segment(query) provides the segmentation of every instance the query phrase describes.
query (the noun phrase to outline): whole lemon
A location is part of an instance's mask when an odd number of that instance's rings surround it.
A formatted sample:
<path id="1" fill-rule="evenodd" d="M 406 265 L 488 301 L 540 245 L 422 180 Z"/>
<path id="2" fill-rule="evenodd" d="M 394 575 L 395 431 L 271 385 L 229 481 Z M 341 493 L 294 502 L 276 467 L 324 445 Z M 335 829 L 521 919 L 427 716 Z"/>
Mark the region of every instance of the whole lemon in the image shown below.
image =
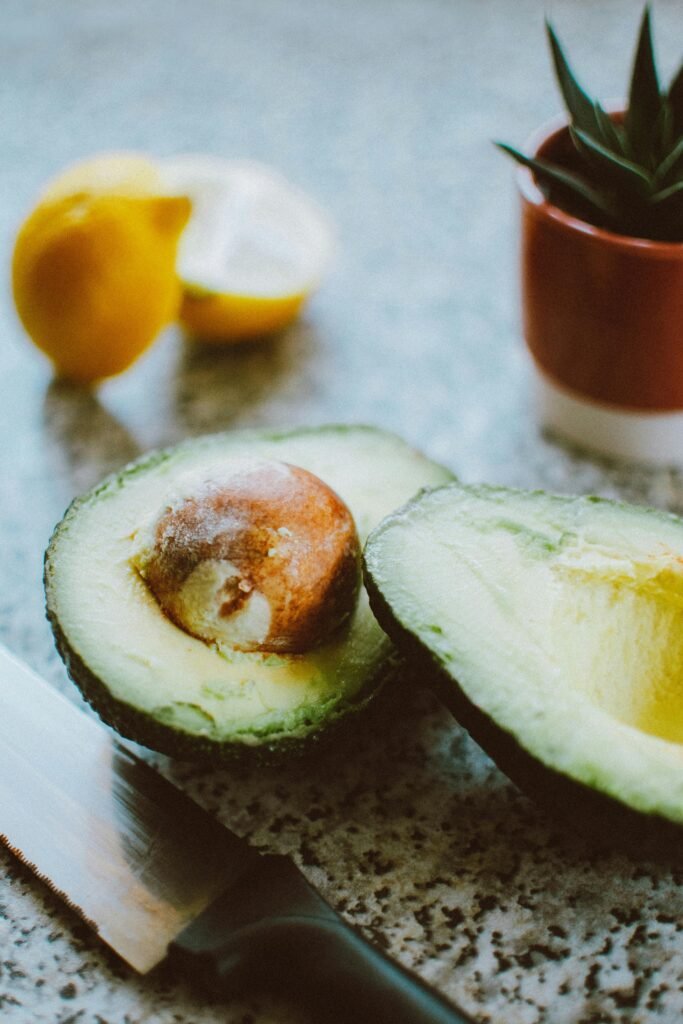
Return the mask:
<path id="1" fill-rule="evenodd" d="M 178 240 L 191 212 L 191 202 L 185 195 L 155 195 L 154 165 L 140 157 L 102 157 L 70 170 L 51 184 L 16 236 L 12 270 L 14 301 L 24 327 L 37 346 L 48 355 L 60 375 L 87 384 L 123 371 L 148 347 L 160 330 L 177 316 L 182 294 L 175 267 Z"/>

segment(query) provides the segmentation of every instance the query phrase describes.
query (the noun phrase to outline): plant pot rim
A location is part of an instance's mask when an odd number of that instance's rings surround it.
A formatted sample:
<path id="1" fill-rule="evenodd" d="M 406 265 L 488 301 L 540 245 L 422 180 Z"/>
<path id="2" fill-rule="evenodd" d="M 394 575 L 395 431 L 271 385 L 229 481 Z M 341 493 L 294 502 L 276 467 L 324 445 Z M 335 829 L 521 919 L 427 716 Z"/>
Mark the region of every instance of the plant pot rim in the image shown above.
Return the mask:
<path id="1" fill-rule="evenodd" d="M 518 188 L 524 200 L 537 209 L 539 214 L 573 232 L 590 236 L 613 248 L 632 251 L 636 249 L 648 256 L 683 260 L 683 242 L 660 241 L 622 234 L 598 227 L 578 217 L 568 213 L 548 200 L 537 184 L 533 171 L 520 165 L 516 171 Z M 565 115 L 558 115 L 537 128 L 527 140 L 523 150 L 528 156 L 535 156 L 543 145 L 554 136 L 559 134 L 568 127 L 569 121 Z M 609 105 L 609 113 L 619 112 L 619 105 Z"/>

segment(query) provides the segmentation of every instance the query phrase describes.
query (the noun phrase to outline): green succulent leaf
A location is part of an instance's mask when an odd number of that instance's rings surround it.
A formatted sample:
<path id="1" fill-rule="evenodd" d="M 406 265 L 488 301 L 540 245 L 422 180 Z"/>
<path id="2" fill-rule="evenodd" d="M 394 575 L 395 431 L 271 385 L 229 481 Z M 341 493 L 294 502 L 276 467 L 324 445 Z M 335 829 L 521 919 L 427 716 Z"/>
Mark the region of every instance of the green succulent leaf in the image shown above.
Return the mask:
<path id="1" fill-rule="evenodd" d="M 672 121 L 674 140 L 683 135 L 683 63 L 670 84 L 668 92 L 668 99 L 672 112 Z"/>
<path id="2" fill-rule="evenodd" d="M 625 119 L 625 127 L 630 151 L 635 159 L 654 170 L 653 157 L 653 144 L 662 102 L 653 48 L 650 9 L 649 5 L 644 9 L 634 61 L 629 93 L 629 104 Z"/>
<path id="3" fill-rule="evenodd" d="M 599 128 L 600 137 L 604 146 L 613 152 L 623 155 L 625 152 L 625 140 L 623 128 L 615 123 L 602 107 L 597 100 L 594 104 L 594 112 Z"/>
<path id="4" fill-rule="evenodd" d="M 673 113 L 669 102 L 667 96 L 661 96 L 660 110 L 655 127 L 653 146 L 653 157 L 658 164 L 669 154 L 675 141 L 673 127 Z"/>
<path id="5" fill-rule="evenodd" d="M 600 120 L 596 112 L 594 102 L 578 83 L 565 55 L 560 42 L 550 22 L 546 21 L 546 27 L 555 69 L 556 77 L 568 111 L 575 126 L 589 134 L 595 135 L 604 142 Z"/>
<path id="6" fill-rule="evenodd" d="M 533 171 L 539 180 L 548 186 L 557 186 L 571 194 L 581 202 L 587 204 L 596 211 L 611 221 L 614 217 L 616 212 L 613 204 L 610 198 L 596 189 L 588 182 L 580 176 L 555 165 L 539 159 L 527 156 L 505 143 L 497 142 L 496 145 L 519 163 Z"/>
<path id="7" fill-rule="evenodd" d="M 652 191 L 652 176 L 639 165 L 616 153 L 603 146 L 580 129 L 573 127 L 569 130 L 578 150 L 587 156 L 595 168 L 597 173 L 604 177 L 610 185 L 620 186 L 627 190 L 632 190 L 639 195 L 646 195 Z"/>
<path id="8" fill-rule="evenodd" d="M 674 182 L 683 176 L 683 135 L 678 139 L 678 143 L 670 151 L 657 168 L 654 178 L 657 185 Z"/>
<path id="9" fill-rule="evenodd" d="M 660 204 L 668 202 L 673 199 L 679 197 L 683 200 L 683 179 L 656 193 L 650 198 L 650 202 L 654 204 Z"/>

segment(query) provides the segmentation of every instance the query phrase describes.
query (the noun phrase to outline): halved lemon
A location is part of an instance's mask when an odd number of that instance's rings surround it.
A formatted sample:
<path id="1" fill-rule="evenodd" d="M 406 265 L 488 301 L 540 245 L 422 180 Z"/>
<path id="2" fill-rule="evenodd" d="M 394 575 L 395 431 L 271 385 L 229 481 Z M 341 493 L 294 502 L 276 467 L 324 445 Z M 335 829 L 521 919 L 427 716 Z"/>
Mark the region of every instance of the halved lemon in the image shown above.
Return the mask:
<path id="1" fill-rule="evenodd" d="M 238 342 L 267 335 L 287 327 L 327 270 L 334 248 L 334 232 L 325 212 L 310 198 L 270 168 L 255 162 L 200 155 L 188 155 L 161 160 L 160 167 L 167 189 L 187 195 L 192 203 L 192 215 L 179 244 L 177 269 L 184 288 L 179 319 L 188 333 L 201 339 L 216 342 Z"/>

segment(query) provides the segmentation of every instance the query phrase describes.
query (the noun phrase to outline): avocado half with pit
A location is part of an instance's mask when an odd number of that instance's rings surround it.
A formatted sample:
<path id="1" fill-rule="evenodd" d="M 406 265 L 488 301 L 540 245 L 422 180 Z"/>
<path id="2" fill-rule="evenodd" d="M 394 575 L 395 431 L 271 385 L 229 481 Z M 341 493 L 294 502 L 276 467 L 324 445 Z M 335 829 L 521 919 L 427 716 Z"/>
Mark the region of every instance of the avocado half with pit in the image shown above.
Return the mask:
<path id="1" fill-rule="evenodd" d="M 53 534 L 44 562 L 47 611 L 60 652 L 74 681 L 102 718 L 127 737 L 173 756 L 219 761 L 256 753 L 271 759 L 308 749 L 314 740 L 367 705 L 394 669 L 395 649 L 376 622 L 360 582 L 360 544 L 383 517 L 423 487 L 442 483 L 453 476 L 391 434 L 365 427 L 324 427 L 283 433 L 238 432 L 193 439 L 174 448 L 146 455 L 75 501 Z"/>
<path id="2" fill-rule="evenodd" d="M 374 613 L 397 645 L 418 658 L 438 685 L 438 692 L 460 722 L 512 780 L 566 820 L 597 833 L 642 837 L 654 830 L 681 838 L 673 827 L 683 825 L 683 520 L 669 514 L 591 497 L 574 498 L 454 483 L 423 494 L 387 518 L 371 535 L 364 551 L 366 580 Z"/>

